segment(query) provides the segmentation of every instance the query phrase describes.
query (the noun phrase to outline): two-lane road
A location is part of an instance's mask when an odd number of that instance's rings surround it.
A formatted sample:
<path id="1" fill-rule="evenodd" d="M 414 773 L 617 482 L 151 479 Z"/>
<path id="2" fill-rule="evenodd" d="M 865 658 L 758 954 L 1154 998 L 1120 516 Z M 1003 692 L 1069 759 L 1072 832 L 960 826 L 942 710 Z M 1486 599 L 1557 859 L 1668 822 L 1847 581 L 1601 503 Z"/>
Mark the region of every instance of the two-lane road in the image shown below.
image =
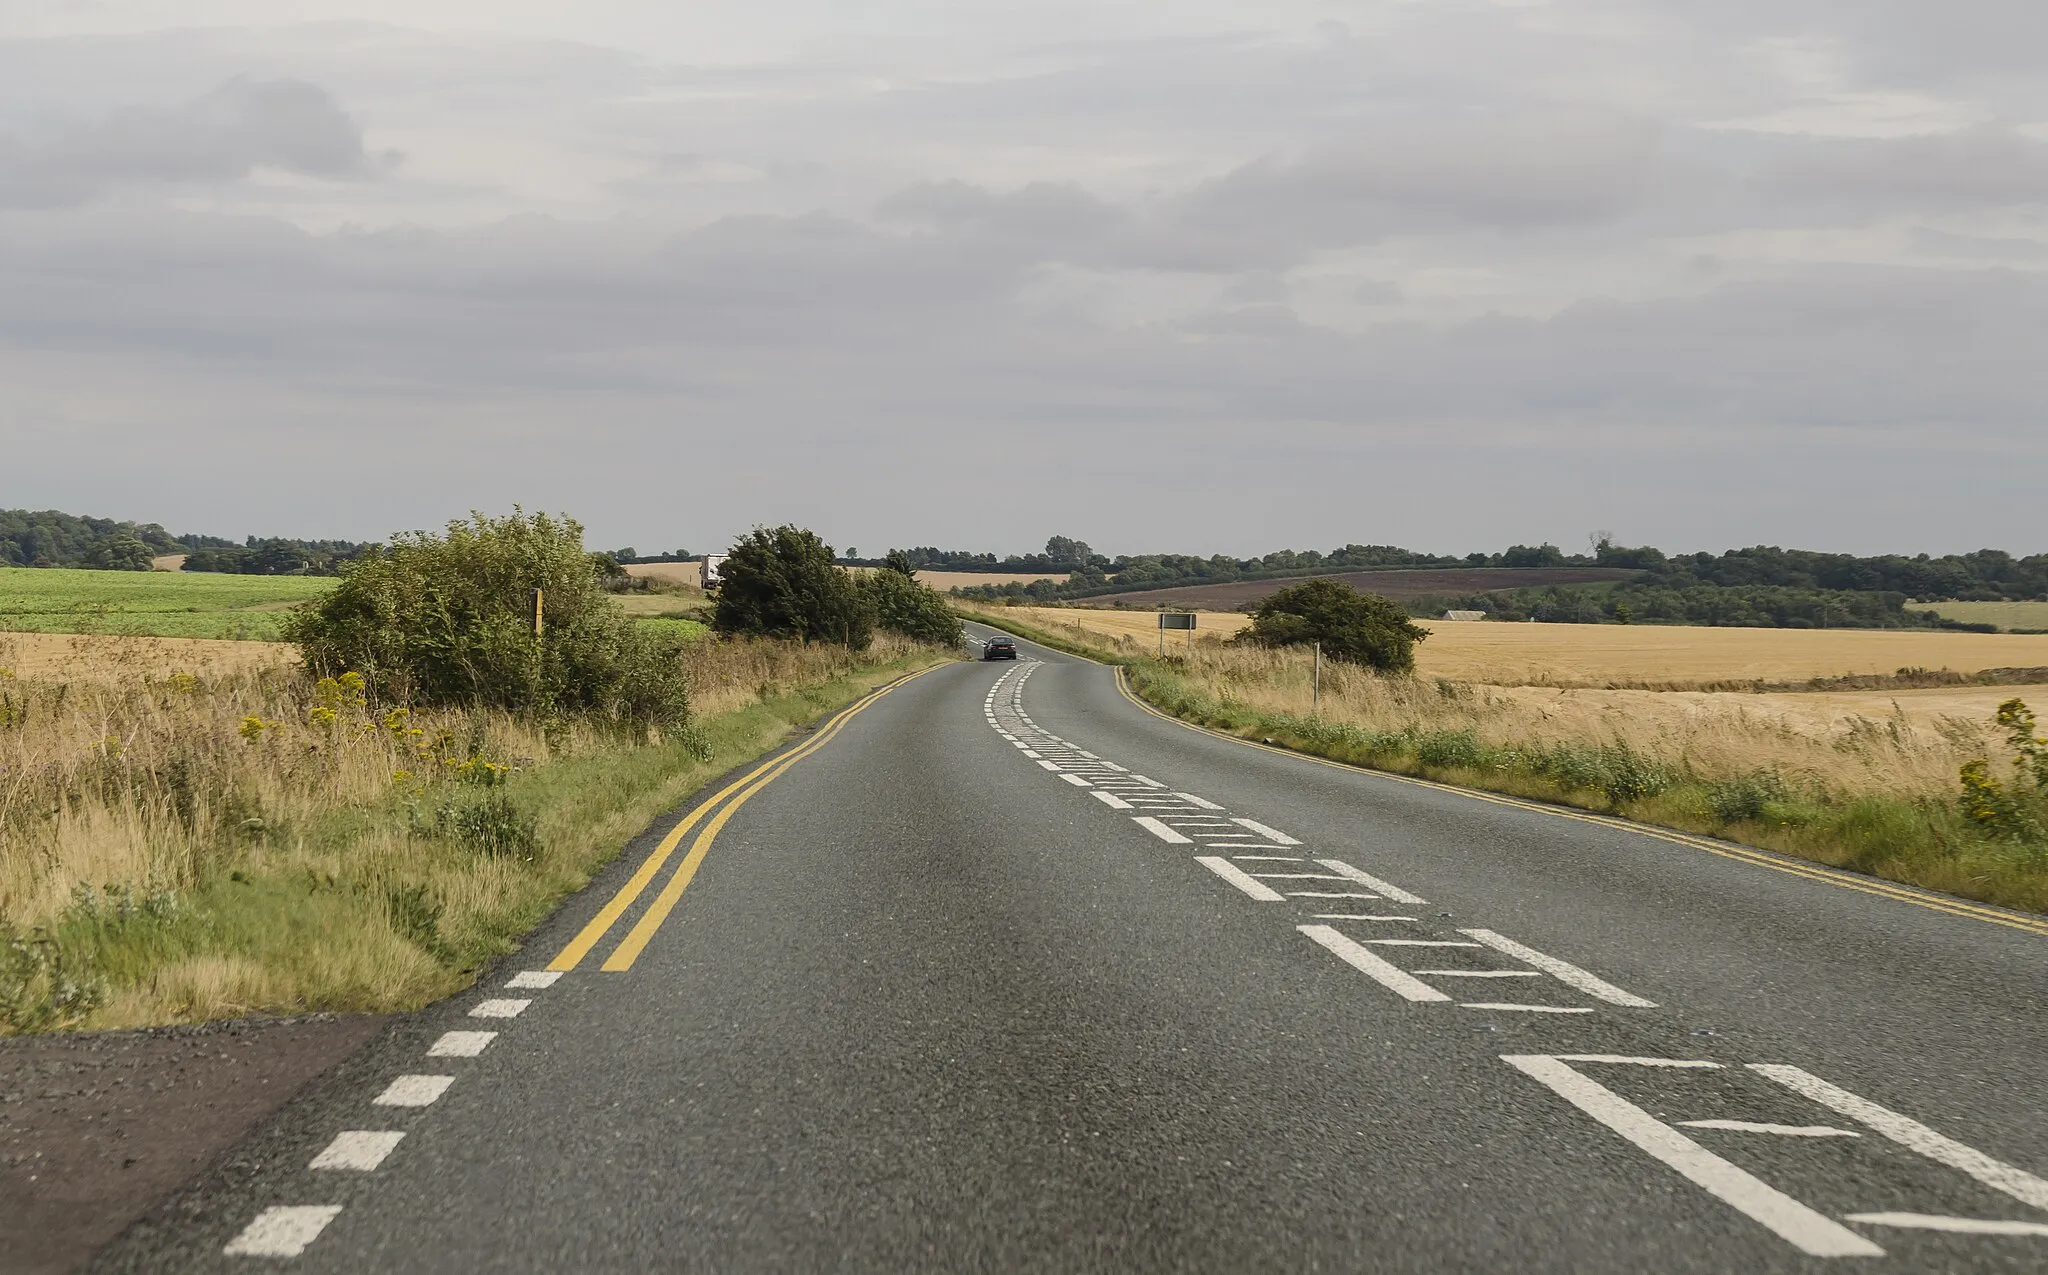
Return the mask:
<path id="1" fill-rule="evenodd" d="M 895 687 L 723 786 L 676 831 L 660 826 L 543 930 L 493 984 L 401 1025 L 101 1258 L 108 1270 L 561 1270 L 1718 1271 L 2048 1270 L 2048 924 L 1803 870 L 1787 871 L 1585 821 L 1253 749 L 1158 718 L 1121 694 L 1111 670 L 1020 643 L 1021 661 L 949 665 Z"/>

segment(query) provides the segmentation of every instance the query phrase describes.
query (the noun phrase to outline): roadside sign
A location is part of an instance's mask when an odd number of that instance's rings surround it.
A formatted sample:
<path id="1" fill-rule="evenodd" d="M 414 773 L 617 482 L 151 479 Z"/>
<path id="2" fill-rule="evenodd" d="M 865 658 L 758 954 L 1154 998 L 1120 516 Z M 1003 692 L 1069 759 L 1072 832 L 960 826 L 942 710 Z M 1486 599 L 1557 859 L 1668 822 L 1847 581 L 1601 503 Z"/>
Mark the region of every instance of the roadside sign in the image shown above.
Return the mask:
<path id="1" fill-rule="evenodd" d="M 1158 617 L 1160 633 L 1160 652 L 1164 653 L 1164 635 L 1167 630 L 1185 630 L 1188 634 L 1188 646 L 1192 647 L 1197 617 L 1192 613 L 1160 613 Z"/>

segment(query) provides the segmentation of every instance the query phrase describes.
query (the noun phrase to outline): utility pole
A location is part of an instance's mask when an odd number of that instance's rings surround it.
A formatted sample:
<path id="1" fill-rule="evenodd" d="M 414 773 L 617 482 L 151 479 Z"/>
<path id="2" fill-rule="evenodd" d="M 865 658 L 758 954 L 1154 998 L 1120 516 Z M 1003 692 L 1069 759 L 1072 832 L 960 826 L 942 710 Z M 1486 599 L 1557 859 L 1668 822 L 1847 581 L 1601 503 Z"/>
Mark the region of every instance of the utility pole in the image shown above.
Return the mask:
<path id="1" fill-rule="evenodd" d="M 543 590 L 536 587 L 533 591 L 533 624 L 534 634 L 537 640 L 542 637 L 544 628 L 544 603 Z"/>

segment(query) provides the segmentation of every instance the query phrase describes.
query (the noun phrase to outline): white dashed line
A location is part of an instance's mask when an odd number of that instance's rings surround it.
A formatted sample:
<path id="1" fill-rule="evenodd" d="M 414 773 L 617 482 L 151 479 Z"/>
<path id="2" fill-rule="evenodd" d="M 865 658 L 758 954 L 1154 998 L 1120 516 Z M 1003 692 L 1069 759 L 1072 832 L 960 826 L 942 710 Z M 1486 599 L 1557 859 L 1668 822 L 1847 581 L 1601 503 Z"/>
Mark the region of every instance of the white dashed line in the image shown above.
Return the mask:
<path id="1" fill-rule="evenodd" d="M 515 1018 L 533 1003 L 530 999 L 491 998 L 483 1001 L 469 1011 L 469 1016 L 483 1018 Z"/>
<path id="2" fill-rule="evenodd" d="M 1232 818 L 1231 822 L 1257 834 L 1274 844 L 1284 846 L 1296 846 L 1302 844 L 1297 839 L 1254 820 L 1241 818 Z"/>
<path id="3" fill-rule="evenodd" d="M 503 985 L 509 989 L 545 989 L 550 987 L 563 976 L 561 971 L 544 970 L 539 971 L 529 970 L 520 972 Z"/>
<path id="4" fill-rule="evenodd" d="M 264 1257 L 297 1257 L 341 1211 L 341 1206 L 282 1206 L 267 1208 L 222 1250 L 226 1255 Z"/>
<path id="5" fill-rule="evenodd" d="M 1955 1141 L 1922 1124 L 1833 1085 L 1793 1065 L 1749 1064 L 1750 1069 L 1854 1120 L 1898 1144 L 1967 1175 L 1988 1186 L 2036 1208 L 2048 1209 L 2048 1181 L 1995 1159 L 1964 1144 Z"/>
<path id="6" fill-rule="evenodd" d="M 1883 1249 L 1718 1156 L 1555 1057 L 1507 1055 L 1504 1060 L 1671 1169 L 1808 1254 L 1816 1256 L 1884 1256 Z"/>
<path id="7" fill-rule="evenodd" d="M 1554 977 L 1580 991 L 1611 1004 L 1637 1008 L 1655 1008 L 1655 1003 L 1623 990 L 1578 967 L 1535 950 L 1490 930 L 1472 928 L 1459 931 Z"/>
<path id="8" fill-rule="evenodd" d="M 1409 904 L 1424 904 L 1428 901 L 1339 860 L 1331 859 L 1318 860 L 1321 865 L 1354 881 L 1372 888 L 1382 895 L 1397 902 Z"/>
<path id="9" fill-rule="evenodd" d="M 1197 856 L 1196 861 L 1253 899 L 1264 902 L 1284 902 L 1285 896 L 1258 881 L 1223 858 L 1211 856 Z"/>
<path id="10" fill-rule="evenodd" d="M 405 1136 L 403 1132 L 387 1131 L 346 1131 L 336 1135 L 332 1142 L 309 1163 L 309 1170 L 342 1170 L 367 1172 L 376 1169 Z"/>
<path id="11" fill-rule="evenodd" d="M 499 1034 L 492 1031 L 450 1031 L 443 1034 L 427 1051 L 428 1057 L 477 1057 Z"/>
<path id="12" fill-rule="evenodd" d="M 1353 967 L 1395 993 L 1412 1002 L 1448 1002 L 1451 998 L 1413 977 L 1330 926 L 1297 926 L 1298 931 L 1316 942 Z"/>
<path id="13" fill-rule="evenodd" d="M 425 1107 L 435 1102 L 453 1082 L 454 1077 L 445 1075 L 401 1075 L 393 1080 L 387 1088 L 372 1102 L 376 1105 L 408 1107 Z"/>
<path id="14" fill-rule="evenodd" d="M 1089 788 L 1093 786 L 1090 781 L 1076 774 L 1064 773 L 1061 778 L 1072 785 L 1084 788 Z"/>
<path id="15" fill-rule="evenodd" d="M 1170 844 L 1193 844 L 1191 839 L 1179 833 L 1158 819 L 1148 816 L 1134 816 L 1133 821 L 1160 839 Z"/>
<path id="16" fill-rule="evenodd" d="M 1126 810 L 1133 808 L 1130 803 L 1111 793 L 1097 788 L 1091 795 L 1100 800 L 1113 809 Z"/>

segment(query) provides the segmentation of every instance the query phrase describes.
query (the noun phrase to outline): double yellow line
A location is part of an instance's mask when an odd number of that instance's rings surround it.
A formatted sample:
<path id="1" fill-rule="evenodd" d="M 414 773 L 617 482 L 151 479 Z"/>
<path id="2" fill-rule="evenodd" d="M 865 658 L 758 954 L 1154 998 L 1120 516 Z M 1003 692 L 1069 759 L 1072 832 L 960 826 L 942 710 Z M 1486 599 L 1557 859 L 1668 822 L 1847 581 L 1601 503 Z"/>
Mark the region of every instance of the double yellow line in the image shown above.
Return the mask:
<path id="1" fill-rule="evenodd" d="M 1613 817 L 1573 810 L 1357 766 L 1255 741 L 1186 721 L 1154 707 L 1132 692 L 1123 666 L 1115 666 L 1115 682 L 1122 696 L 1149 714 L 1179 726 L 1249 747 L 1333 768 L 1442 791 L 1477 800 L 1629 832 L 1844 889 L 1869 894 L 1948 914 L 2048 937 L 2048 920 L 2010 912 L 1869 877 L 1856 876 L 1820 865 L 1780 857 L 1764 851 L 1711 840 Z"/>
<path id="2" fill-rule="evenodd" d="M 825 746 L 851 719 L 900 686 L 933 670 L 928 668 L 901 677 L 872 692 L 831 718 L 805 743 L 766 762 L 722 788 L 692 810 L 667 833 L 629 879 L 588 924 L 549 962 L 548 970 L 567 972 L 575 969 L 649 887 L 690 831 L 700 823 L 704 825 L 656 898 L 599 967 L 605 972 L 623 972 L 630 968 L 679 901 L 721 830 L 741 806 L 798 762 Z"/>

